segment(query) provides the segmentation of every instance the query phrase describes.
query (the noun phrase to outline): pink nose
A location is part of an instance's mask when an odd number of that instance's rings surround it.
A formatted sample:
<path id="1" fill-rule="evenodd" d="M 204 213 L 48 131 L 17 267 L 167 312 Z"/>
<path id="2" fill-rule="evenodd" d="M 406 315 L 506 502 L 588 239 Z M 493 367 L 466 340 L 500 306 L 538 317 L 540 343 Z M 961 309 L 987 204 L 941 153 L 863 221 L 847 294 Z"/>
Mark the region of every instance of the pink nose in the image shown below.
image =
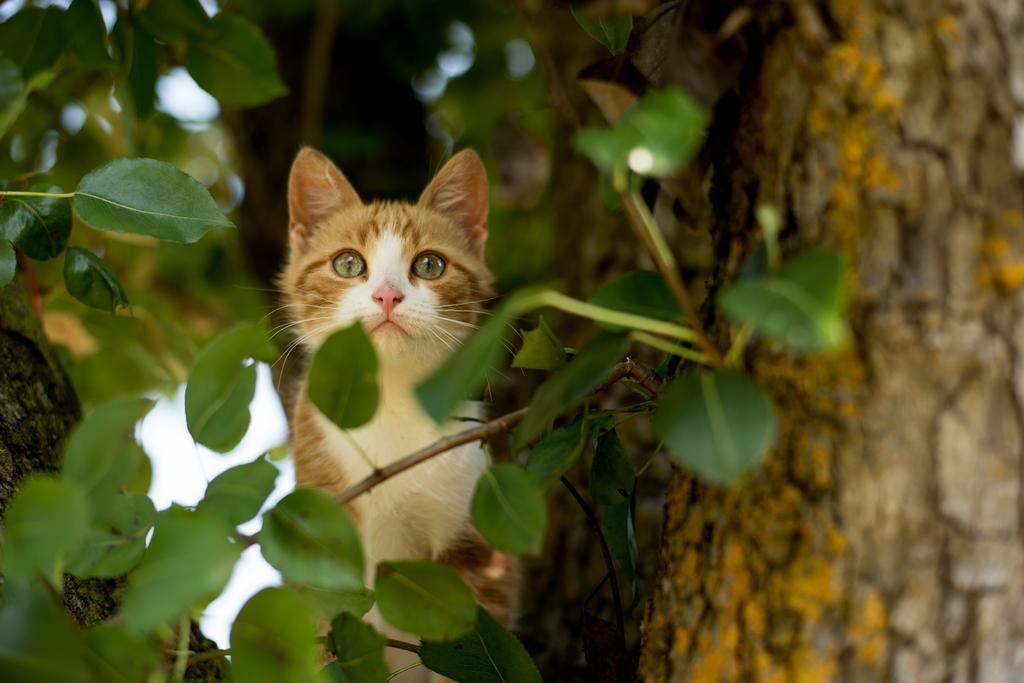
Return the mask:
<path id="1" fill-rule="evenodd" d="M 384 311 L 386 318 L 390 318 L 394 309 L 404 298 L 402 294 L 396 289 L 390 286 L 385 285 L 376 290 L 373 294 L 372 297 Z"/>

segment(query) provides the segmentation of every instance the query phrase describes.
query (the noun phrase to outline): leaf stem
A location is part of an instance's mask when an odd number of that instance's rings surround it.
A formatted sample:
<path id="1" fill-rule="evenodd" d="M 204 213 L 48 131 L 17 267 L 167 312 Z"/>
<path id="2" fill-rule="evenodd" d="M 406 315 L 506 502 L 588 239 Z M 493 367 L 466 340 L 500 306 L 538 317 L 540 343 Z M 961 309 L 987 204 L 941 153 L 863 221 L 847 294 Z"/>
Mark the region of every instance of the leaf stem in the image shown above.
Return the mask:
<path id="1" fill-rule="evenodd" d="M 722 363 L 721 354 L 706 336 L 701 320 L 679 273 L 676 260 L 653 216 L 640 195 L 636 192 L 627 192 L 627 179 L 624 172 L 617 172 L 613 178 L 615 186 L 629 223 L 650 254 L 677 304 L 688 320 L 696 343 L 707 355 L 712 366 L 719 367 Z"/>
<path id="2" fill-rule="evenodd" d="M 184 681 L 185 674 L 189 661 L 189 640 L 191 624 L 191 619 L 187 614 L 180 619 L 177 648 L 173 675 L 174 681 Z"/>
<path id="3" fill-rule="evenodd" d="M 675 344 L 654 335 L 640 331 L 633 331 L 630 336 L 634 340 L 675 356 L 698 363 L 705 365 L 711 365 L 710 360 L 707 355 L 698 351 Z"/>
<path id="4" fill-rule="evenodd" d="M 76 192 L 56 193 L 33 191 L 16 191 L 0 190 L 0 197 L 14 196 L 37 197 L 67 198 L 71 198 L 75 196 Z"/>
<path id="5" fill-rule="evenodd" d="M 753 327 L 748 323 L 744 323 L 736 334 L 725 356 L 724 363 L 727 367 L 734 368 L 738 368 L 742 359 L 742 354 L 753 331 Z"/>
<path id="6" fill-rule="evenodd" d="M 443 438 L 432 444 L 403 457 L 382 468 L 373 471 L 362 480 L 346 489 L 335 497 L 336 501 L 344 505 L 392 477 L 419 464 L 462 445 L 486 439 L 515 427 L 527 413 L 528 408 L 522 408 L 474 427 Z M 657 395 L 661 388 L 661 380 L 648 368 L 628 358 L 616 366 L 592 393 L 597 394 L 627 376 L 632 377 L 653 395 Z"/>
<path id="7" fill-rule="evenodd" d="M 520 304 L 521 309 L 531 309 L 546 306 L 599 322 L 665 335 L 684 341 L 692 341 L 696 339 L 695 331 L 678 324 L 607 308 L 578 300 L 553 290 L 546 290 L 526 297 Z"/>

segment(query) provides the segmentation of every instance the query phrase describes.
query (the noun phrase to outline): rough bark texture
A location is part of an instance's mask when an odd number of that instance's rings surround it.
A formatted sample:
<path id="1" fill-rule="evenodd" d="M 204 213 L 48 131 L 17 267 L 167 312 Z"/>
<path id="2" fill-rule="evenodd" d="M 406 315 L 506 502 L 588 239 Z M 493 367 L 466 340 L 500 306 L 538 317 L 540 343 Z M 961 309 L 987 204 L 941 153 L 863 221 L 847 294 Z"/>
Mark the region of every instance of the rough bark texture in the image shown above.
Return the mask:
<path id="1" fill-rule="evenodd" d="M 28 297 L 20 280 L 0 289 L 0 519 L 23 480 L 31 474 L 57 472 L 65 438 L 80 417 L 80 407 L 76 393 L 44 334 L 38 319 L 30 307 Z M 121 582 L 109 580 L 81 580 L 66 576 L 64 596 L 65 606 L 78 623 L 85 625 L 96 623 L 113 614 L 117 607 L 116 595 Z"/>
<path id="2" fill-rule="evenodd" d="M 751 240 L 752 209 L 758 202 L 778 206 L 787 220 L 787 252 L 818 245 L 844 248 L 850 258 L 854 343 L 849 351 L 829 358 L 795 359 L 758 348 L 752 365 L 779 405 L 782 434 L 765 467 L 736 493 L 709 488 L 678 472 L 668 495 L 659 582 L 646 618 L 640 676 L 647 681 L 1012 681 L 1024 670 L 1024 560 L 1021 492 L 1024 473 L 1024 181 L 1012 161 L 1014 126 L 1019 137 L 1024 106 L 1024 7 L 1012 0 L 834 0 L 827 3 L 791 2 L 791 15 L 760 27 L 759 46 L 739 93 L 735 129 L 722 131 L 711 200 L 717 215 L 714 230 L 724 264 L 718 281 L 730 279 Z"/>
<path id="3" fill-rule="evenodd" d="M 45 337 L 41 325 L 29 305 L 28 299 L 20 280 L 0 289 L 0 518 L 22 480 L 32 472 L 53 472 L 57 470 L 64 439 L 80 416 L 80 407 L 74 390 Z"/>

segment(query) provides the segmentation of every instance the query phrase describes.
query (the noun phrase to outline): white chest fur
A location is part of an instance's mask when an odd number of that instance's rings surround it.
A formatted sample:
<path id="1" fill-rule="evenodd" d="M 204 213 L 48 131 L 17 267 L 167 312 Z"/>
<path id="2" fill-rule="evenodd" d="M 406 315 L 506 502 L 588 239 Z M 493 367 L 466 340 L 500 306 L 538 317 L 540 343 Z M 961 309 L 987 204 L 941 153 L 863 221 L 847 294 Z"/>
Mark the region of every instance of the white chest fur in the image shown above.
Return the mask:
<path id="1" fill-rule="evenodd" d="M 353 501 L 359 517 L 360 533 L 369 567 L 381 560 L 435 557 L 468 525 L 470 501 L 477 481 L 487 464 L 487 456 L 478 443 L 472 443 L 447 452 L 389 479 Z M 318 425 L 325 435 L 328 452 L 341 468 L 350 483 L 358 482 L 378 467 L 386 465 L 447 435 L 467 428 L 464 422 L 454 421 L 439 425 L 423 412 L 412 392 L 412 385 L 406 378 L 392 379 L 381 375 L 381 401 L 373 419 L 361 428 L 343 432 L 318 413 Z M 478 418 L 481 412 L 479 405 L 468 404 L 459 416 Z"/>

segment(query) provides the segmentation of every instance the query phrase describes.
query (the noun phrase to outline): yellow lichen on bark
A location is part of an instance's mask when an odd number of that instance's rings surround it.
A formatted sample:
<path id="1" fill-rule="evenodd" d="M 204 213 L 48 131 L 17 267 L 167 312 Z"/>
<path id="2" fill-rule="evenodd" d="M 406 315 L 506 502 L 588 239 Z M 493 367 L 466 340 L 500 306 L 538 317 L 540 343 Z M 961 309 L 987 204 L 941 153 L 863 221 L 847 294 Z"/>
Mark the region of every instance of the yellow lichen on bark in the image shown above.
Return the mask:
<path id="1" fill-rule="evenodd" d="M 885 84 L 883 63 L 875 32 L 879 18 L 876 13 L 858 10 L 859 2 L 834 2 L 836 14 L 848 18 L 848 31 L 843 40 L 832 45 L 821 61 L 820 84 L 813 91 L 806 119 L 811 135 L 834 148 L 836 176 L 832 179 L 831 196 L 825 219 L 833 225 L 841 246 L 854 253 L 865 224 L 863 193 L 871 192 L 895 193 L 901 189 L 902 179 L 886 155 L 886 144 L 903 103 Z"/>

